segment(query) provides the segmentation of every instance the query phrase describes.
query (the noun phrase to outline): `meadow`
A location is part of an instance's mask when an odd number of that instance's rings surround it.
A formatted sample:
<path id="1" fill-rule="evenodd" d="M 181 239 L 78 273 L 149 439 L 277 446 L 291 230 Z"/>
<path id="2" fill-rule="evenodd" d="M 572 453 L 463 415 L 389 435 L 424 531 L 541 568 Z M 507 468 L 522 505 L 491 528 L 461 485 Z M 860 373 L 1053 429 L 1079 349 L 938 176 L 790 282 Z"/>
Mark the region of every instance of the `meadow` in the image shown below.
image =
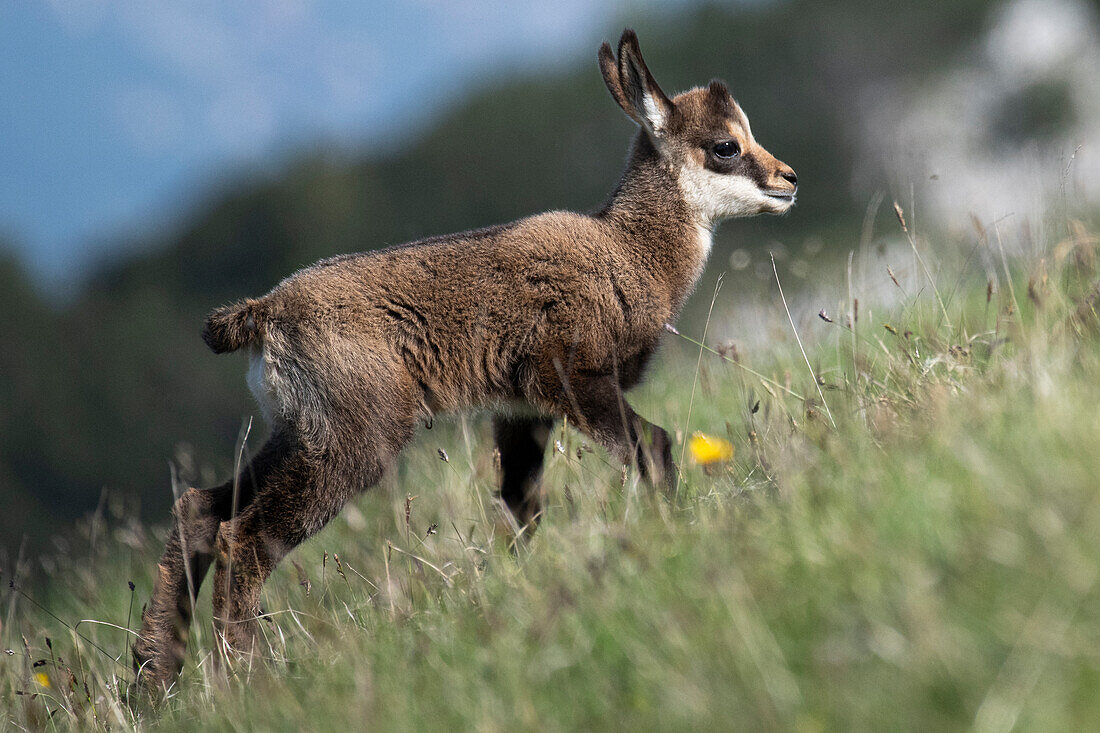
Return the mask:
<path id="1" fill-rule="evenodd" d="M 424 429 L 390 476 L 284 562 L 265 587 L 262 662 L 219 665 L 205 587 L 180 682 L 157 704 L 131 696 L 130 647 L 166 528 L 141 524 L 112 500 L 48 555 L 4 569 L 0 645 L 0 726 L 6 729 L 179 730 L 727 730 L 1084 730 L 1100 724 L 1100 544 L 1100 289 L 1095 228 L 1063 219 L 1048 223 L 1020 252 L 1006 252 L 1001 225 L 979 223 L 972 232 L 926 239 L 903 228 L 900 211 L 894 261 L 868 253 L 862 279 L 843 258 L 811 273 L 821 302 L 809 305 L 777 271 L 758 304 L 773 320 L 749 345 L 723 341 L 723 324 L 740 313 L 733 279 L 716 289 L 709 317 L 669 335 L 650 380 L 633 399 L 639 412 L 673 432 L 682 476 L 675 496 L 657 494 L 566 425 L 552 436 L 544 484 L 548 508 L 536 533 L 518 539 L 493 494 L 497 476 L 487 419 L 470 415 Z M 690 441 L 696 432 L 710 436 L 712 450 Z"/>

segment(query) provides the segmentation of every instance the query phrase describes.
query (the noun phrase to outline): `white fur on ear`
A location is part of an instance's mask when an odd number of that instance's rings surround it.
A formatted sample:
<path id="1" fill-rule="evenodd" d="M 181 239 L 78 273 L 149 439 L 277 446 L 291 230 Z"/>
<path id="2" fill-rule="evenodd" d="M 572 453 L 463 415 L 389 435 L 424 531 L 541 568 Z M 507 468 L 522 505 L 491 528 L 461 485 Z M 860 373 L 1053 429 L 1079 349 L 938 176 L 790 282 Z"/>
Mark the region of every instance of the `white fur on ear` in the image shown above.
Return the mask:
<path id="1" fill-rule="evenodd" d="M 646 125 L 652 135 L 657 136 L 663 135 L 666 129 L 668 120 L 668 110 L 656 99 L 652 93 L 646 92 L 643 99 L 643 113 Z"/>

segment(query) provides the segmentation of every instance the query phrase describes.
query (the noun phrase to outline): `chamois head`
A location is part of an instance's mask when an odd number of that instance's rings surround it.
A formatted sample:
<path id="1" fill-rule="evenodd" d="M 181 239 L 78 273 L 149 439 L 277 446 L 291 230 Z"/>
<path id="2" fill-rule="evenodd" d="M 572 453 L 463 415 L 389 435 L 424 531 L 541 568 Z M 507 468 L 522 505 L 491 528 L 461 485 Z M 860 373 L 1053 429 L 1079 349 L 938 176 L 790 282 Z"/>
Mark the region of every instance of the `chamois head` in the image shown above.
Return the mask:
<path id="1" fill-rule="evenodd" d="M 616 102 L 644 131 L 662 159 L 678 180 L 684 199 L 701 224 L 709 227 L 723 218 L 750 216 L 762 213 L 782 213 L 794 206 L 797 178 L 792 168 L 777 159 L 754 140 L 747 118 L 722 81 L 714 80 L 707 87 L 691 89 L 670 99 L 657 84 L 642 58 L 636 33 L 628 29 L 621 36 L 617 56 L 606 42 L 599 49 L 599 64 L 606 84 Z"/>

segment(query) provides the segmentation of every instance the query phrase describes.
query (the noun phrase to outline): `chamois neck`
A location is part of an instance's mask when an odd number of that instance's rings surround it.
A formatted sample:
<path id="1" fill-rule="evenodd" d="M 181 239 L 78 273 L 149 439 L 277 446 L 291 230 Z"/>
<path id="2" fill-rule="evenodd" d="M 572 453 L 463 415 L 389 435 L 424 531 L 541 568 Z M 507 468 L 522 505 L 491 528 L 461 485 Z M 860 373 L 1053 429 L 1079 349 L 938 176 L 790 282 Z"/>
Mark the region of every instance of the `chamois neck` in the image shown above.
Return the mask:
<path id="1" fill-rule="evenodd" d="M 668 284 L 670 296 L 674 302 L 682 302 L 694 287 L 704 268 L 711 244 L 711 228 L 696 218 L 684 198 L 675 173 L 671 171 L 644 131 L 639 131 L 633 142 L 627 167 L 619 183 L 603 207 L 594 215 L 622 231 L 625 246 L 645 253 L 645 260 L 658 277 Z"/>
<path id="2" fill-rule="evenodd" d="M 596 215 L 620 226 L 635 236 L 641 236 L 650 231 L 659 231 L 671 225 L 695 228 L 693 221 L 674 174 L 667 167 L 647 134 L 640 130 L 634 138 L 626 168 L 621 179 L 602 208 Z"/>

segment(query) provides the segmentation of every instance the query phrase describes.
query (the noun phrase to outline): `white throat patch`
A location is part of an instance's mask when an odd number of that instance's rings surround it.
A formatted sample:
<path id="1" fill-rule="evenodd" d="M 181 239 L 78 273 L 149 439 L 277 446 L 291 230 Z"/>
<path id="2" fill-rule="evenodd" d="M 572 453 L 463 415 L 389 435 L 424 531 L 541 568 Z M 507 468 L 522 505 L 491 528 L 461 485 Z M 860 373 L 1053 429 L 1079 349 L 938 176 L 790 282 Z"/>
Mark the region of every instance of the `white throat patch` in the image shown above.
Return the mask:
<path id="1" fill-rule="evenodd" d="M 713 232 L 711 227 L 700 224 L 696 224 L 699 251 L 704 260 L 709 256 L 713 243 Z"/>
<path id="2" fill-rule="evenodd" d="M 702 274 L 712 248 L 713 242 L 713 231 L 711 227 L 697 222 L 696 227 L 696 234 L 697 258 L 694 275 L 696 282 Z"/>

